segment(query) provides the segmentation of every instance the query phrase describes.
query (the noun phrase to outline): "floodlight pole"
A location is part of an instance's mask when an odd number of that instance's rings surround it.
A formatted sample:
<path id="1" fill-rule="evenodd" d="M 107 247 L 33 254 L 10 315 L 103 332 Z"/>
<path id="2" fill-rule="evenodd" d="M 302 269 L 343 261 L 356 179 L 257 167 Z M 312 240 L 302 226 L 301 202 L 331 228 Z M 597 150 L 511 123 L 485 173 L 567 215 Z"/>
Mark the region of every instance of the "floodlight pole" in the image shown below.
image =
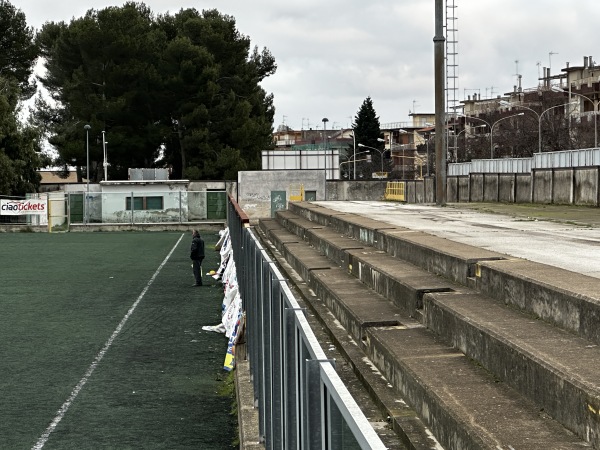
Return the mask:
<path id="1" fill-rule="evenodd" d="M 435 103 L 435 127 L 436 131 L 435 140 L 436 166 L 436 205 L 445 207 L 446 203 L 447 188 L 446 183 L 446 160 L 445 137 L 445 72 L 444 61 L 445 63 L 444 46 L 445 41 L 443 20 L 444 14 L 444 4 L 443 0 L 435 0 L 435 35 L 433 39 L 434 43 L 434 69 L 435 79 L 434 83 Z"/>

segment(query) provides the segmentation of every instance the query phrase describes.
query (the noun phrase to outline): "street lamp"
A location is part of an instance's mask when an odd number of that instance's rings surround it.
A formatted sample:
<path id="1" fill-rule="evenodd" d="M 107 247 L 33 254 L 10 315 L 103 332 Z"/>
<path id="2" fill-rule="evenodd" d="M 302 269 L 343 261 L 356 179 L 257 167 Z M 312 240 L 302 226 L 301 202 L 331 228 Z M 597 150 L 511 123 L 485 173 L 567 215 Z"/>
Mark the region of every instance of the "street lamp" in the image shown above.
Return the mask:
<path id="1" fill-rule="evenodd" d="M 594 147 L 598 149 L 598 142 L 597 121 L 598 99 L 594 100 L 582 94 L 576 93 L 571 91 L 567 91 L 557 86 L 553 86 L 551 89 L 555 92 L 568 93 L 571 95 L 576 95 L 584 98 L 588 100 L 593 103 L 594 109 L 594 130 L 595 140 Z"/>
<path id="2" fill-rule="evenodd" d="M 91 127 L 88 123 L 84 127 L 86 134 L 86 189 L 86 200 L 85 204 L 86 208 L 85 215 L 85 219 L 86 225 L 88 222 L 88 215 L 89 207 L 88 209 L 89 195 L 89 180 L 90 176 L 89 161 L 89 131 Z"/>
<path id="3" fill-rule="evenodd" d="M 106 181 L 108 180 L 107 175 L 107 168 L 108 164 L 107 157 L 107 146 L 108 142 L 106 142 L 105 137 L 105 131 L 102 131 L 103 148 L 103 152 L 104 160 L 103 158 L 104 174 L 104 180 Z"/>
<path id="4" fill-rule="evenodd" d="M 325 170 L 326 180 L 327 178 L 327 141 L 326 128 L 326 124 L 329 120 L 328 118 L 324 118 L 322 119 L 323 125 L 323 135 L 324 145 L 325 165 Z"/>
<path id="5" fill-rule="evenodd" d="M 355 168 L 356 166 L 356 162 L 359 161 L 368 161 L 368 159 L 367 158 L 363 159 L 356 159 L 356 156 L 366 153 L 369 153 L 369 151 L 364 151 L 366 152 L 354 152 L 354 156 L 353 160 L 351 160 L 345 161 L 340 163 L 339 166 L 340 173 L 342 172 L 341 167 L 342 169 L 342 165 L 347 164 L 353 163 Z M 356 179 L 356 173 L 354 173 L 353 178 Z"/>
<path id="6" fill-rule="evenodd" d="M 381 157 L 380 156 L 381 162 L 381 171 L 383 174 L 383 152 L 384 154 L 385 150 L 380 150 L 360 143 L 359 142 L 358 147 L 365 148 L 372 150 L 374 150 L 380 153 Z M 380 138 L 377 139 L 380 140 Z"/>
<path id="7" fill-rule="evenodd" d="M 351 136 L 353 139 L 353 158 L 354 162 L 353 169 L 353 179 L 356 180 L 356 143 L 355 132 L 353 129 L 353 132 Z"/>
<path id="8" fill-rule="evenodd" d="M 522 108 L 526 109 L 534 113 L 538 118 L 538 153 L 542 153 L 542 146 L 541 125 L 543 116 L 546 112 L 556 108 L 571 104 L 571 102 L 561 104 L 550 107 L 546 109 L 539 113 L 533 109 L 523 105 L 511 103 L 504 101 L 499 102 L 500 105 L 513 107 Z"/>
<path id="9" fill-rule="evenodd" d="M 514 117 L 519 116 L 523 116 L 525 112 L 520 112 L 522 113 L 519 113 L 502 118 L 493 123 L 490 129 L 490 151 L 491 159 L 494 159 L 493 135 L 493 129 L 496 124 L 504 120 Z"/>

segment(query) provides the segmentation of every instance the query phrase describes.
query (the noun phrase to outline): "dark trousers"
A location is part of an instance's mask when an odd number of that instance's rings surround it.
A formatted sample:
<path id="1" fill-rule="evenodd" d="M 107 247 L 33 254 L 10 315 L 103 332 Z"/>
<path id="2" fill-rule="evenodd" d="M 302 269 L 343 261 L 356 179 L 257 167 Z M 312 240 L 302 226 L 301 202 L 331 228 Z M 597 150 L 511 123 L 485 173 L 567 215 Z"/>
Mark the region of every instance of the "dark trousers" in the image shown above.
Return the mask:
<path id="1" fill-rule="evenodd" d="M 196 284 L 198 285 L 202 285 L 202 280 L 201 265 L 204 258 L 200 258 L 202 259 L 193 260 L 193 272 L 195 279 Z"/>

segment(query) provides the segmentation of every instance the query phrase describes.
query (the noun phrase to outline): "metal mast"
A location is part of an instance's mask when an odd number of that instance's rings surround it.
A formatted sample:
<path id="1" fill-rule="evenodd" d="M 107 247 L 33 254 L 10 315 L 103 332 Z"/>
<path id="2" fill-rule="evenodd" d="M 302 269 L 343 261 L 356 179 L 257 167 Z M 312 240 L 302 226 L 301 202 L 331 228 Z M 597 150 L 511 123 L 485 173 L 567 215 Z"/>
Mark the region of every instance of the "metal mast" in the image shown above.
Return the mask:
<path id="1" fill-rule="evenodd" d="M 459 87 L 458 40 L 458 31 L 455 0 L 446 0 L 446 96 L 447 100 L 446 111 L 447 115 L 446 119 L 446 123 L 452 122 L 456 121 L 459 105 Z M 448 159 L 450 161 L 456 161 L 458 146 L 457 137 L 455 134 L 453 137 L 449 136 L 446 140 Z"/>

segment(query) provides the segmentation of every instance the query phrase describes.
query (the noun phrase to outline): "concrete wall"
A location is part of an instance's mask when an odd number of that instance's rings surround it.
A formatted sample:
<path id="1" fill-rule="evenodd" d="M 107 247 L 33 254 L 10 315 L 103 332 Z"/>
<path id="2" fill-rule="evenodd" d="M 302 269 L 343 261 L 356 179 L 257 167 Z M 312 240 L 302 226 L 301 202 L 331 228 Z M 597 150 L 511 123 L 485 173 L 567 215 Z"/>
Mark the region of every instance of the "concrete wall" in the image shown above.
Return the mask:
<path id="1" fill-rule="evenodd" d="M 515 202 L 520 203 L 532 203 L 532 179 L 530 173 L 524 173 L 522 174 L 516 174 L 516 185 Z"/>
<path id="2" fill-rule="evenodd" d="M 553 175 L 553 187 L 552 202 L 560 204 L 573 204 L 573 169 L 555 169 Z"/>
<path id="3" fill-rule="evenodd" d="M 459 202 L 459 177 L 448 177 L 447 184 L 447 192 L 446 194 L 448 202 Z"/>
<path id="4" fill-rule="evenodd" d="M 316 200 L 327 200 L 325 174 L 324 170 L 274 170 L 272 171 L 248 171 L 238 172 L 238 195 L 237 202 L 251 220 L 271 217 L 272 203 L 272 193 L 278 191 L 285 191 L 285 198 L 278 201 L 277 208 L 286 209 L 293 186 L 302 184 L 305 191 L 316 191 Z"/>
<path id="5" fill-rule="evenodd" d="M 553 179 L 552 174 L 552 169 L 548 170 L 538 170 L 534 171 L 532 175 L 533 189 L 533 202 L 538 203 L 547 204 L 552 203 L 552 183 Z"/>
<path id="6" fill-rule="evenodd" d="M 360 200 L 373 201 L 378 201 L 383 200 L 387 184 L 387 180 L 365 181 L 355 181 L 334 180 L 326 182 L 327 190 L 326 200 L 353 201 Z"/>
<path id="7" fill-rule="evenodd" d="M 599 171 L 597 167 L 592 168 L 581 168 L 574 171 L 574 179 L 573 200 L 575 204 L 582 205 L 598 205 L 599 197 Z"/>
<path id="8" fill-rule="evenodd" d="M 516 178 L 515 174 L 498 174 L 498 201 L 502 202 L 511 203 L 515 203 Z"/>
<path id="9" fill-rule="evenodd" d="M 595 206 L 600 206 L 600 166 L 590 167 L 556 168 L 536 169 L 531 173 L 472 173 L 468 175 L 460 175 L 448 176 L 447 183 L 447 202 L 490 202 L 560 204 L 571 204 Z"/>
<path id="10" fill-rule="evenodd" d="M 101 200 L 101 213 L 102 223 L 116 223 L 131 222 L 132 211 L 126 209 L 127 199 L 133 192 L 136 197 L 158 196 L 163 198 L 163 206 L 161 210 L 137 210 L 133 212 L 135 216 L 134 222 L 166 222 L 179 221 L 181 216 L 181 209 L 187 210 L 187 182 L 166 182 L 102 182 L 102 196 L 95 196 L 94 203 Z"/>
<path id="11" fill-rule="evenodd" d="M 188 191 L 204 192 L 209 191 L 225 191 L 229 195 L 235 198 L 237 197 L 237 181 L 190 181 L 189 184 Z"/>
<path id="12" fill-rule="evenodd" d="M 483 174 L 471 174 L 471 181 L 470 186 L 471 188 L 469 197 L 472 202 L 484 202 L 484 178 Z"/>
<path id="13" fill-rule="evenodd" d="M 497 202 L 499 198 L 499 185 L 498 174 L 484 174 L 483 177 L 484 188 L 483 193 L 483 197 L 485 202 Z"/>

